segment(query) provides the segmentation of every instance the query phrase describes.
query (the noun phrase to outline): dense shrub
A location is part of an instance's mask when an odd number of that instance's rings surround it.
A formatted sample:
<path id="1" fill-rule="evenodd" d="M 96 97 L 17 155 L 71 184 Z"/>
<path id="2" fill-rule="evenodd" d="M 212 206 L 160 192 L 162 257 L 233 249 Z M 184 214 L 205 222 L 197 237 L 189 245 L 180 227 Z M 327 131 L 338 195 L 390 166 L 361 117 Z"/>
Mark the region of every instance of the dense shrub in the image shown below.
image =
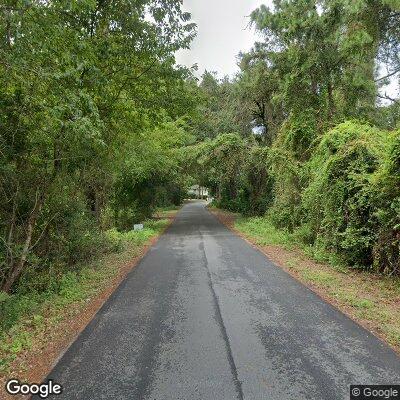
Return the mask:
<path id="1" fill-rule="evenodd" d="M 244 161 L 241 175 L 240 186 L 238 193 L 238 199 L 237 206 L 238 210 L 245 215 L 255 216 L 256 215 L 263 215 L 267 210 L 271 204 L 272 200 L 273 179 L 270 172 L 269 165 L 269 148 L 254 146 L 250 148 L 249 153 Z"/>
<path id="2" fill-rule="evenodd" d="M 199 197 L 194 193 L 190 192 L 190 193 L 188 192 L 185 196 L 186 199 L 196 199 Z"/>
<path id="3" fill-rule="evenodd" d="M 306 211 L 310 229 L 315 236 L 317 243 L 327 249 L 340 253 L 350 265 L 363 266 L 368 266 L 372 264 L 372 250 L 376 233 L 374 228 L 376 224 L 370 181 L 371 174 L 376 171 L 383 156 L 384 133 L 375 128 L 354 122 L 347 122 L 339 125 L 325 134 L 310 161 L 311 181 L 303 195 L 303 205 Z"/>
<path id="4" fill-rule="evenodd" d="M 283 125 L 274 144 L 275 148 L 285 149 L 291 156 L 294 160 L 301 161 L 305 161 L 309 159 L 312 153 L 317 135 L 317 127 L 315 111 L 311 109 L 306 109 L 300 112 L 292 113 L 288 119 Z"/>
<path id="5" fill-rule="evenodd" d="M 400 132 L 387 132 L 367 124 L 355 121 L 344 122 L 317 137 L 313 123 L 300 118 L 300 123 L 288 123 L 284 125 L 272 147 L 262 147 L 253 141 L 242 139 L 235 135 L 222 135 L 213 141 L 208 149 L 213 173 L 209 182 L 215 182 L 216 206 L 249 215 L 262 215 L 267 213 L 267 219 L 277 226 L 295 234 L 297 239 L 314 248 L 316 252 L 330 253 L 335 260 L 340 260 L 349 266 L 374 270 L 397 275 L 400 271 Z M 306 139 L 300 140 L 303 132 Z"/>
<path id="6" fill-rule="evenodd" d="M 215 197 L 215 205 L 222 208 L 247 215 L 264 215 L 271 202 L 273 181 L 269 169 L 268 159 L 269 155 L 269 149 L 258 145 L 254 139 L 245 139 L 236 134 L 227 134 L 219 136 L 202 149 L 202 162 L 209 172 L 206 184 L 211 190 L 211 194 Z"/>
<path id="7" fill-rule="evenodd" d="M 287 122 L 283 125 L 273 146 L 270 152 L 270 165 L 271 173 L 274 179 L 274 189 L 273 187 L 274 201 L 272 207 L 269 211 L 269 215 L 276 226 L 286 228 L 291 232 L 298 227 L 304 221 L 304 211 L 301 200 L 302 191 L 308 182 L 307 168 L 305 168 L 305 163 L 311 155 L 317 136 L 317 132 L 314 114 L 312 110 L 306 110 L 295 115 L 291 115 Z"/>
<path id="8" fill-rule="evenodd" d="M 387 138 L 387 144 L 385 156 L 377 172 L 373 175 L 371 180 L 372 192 L 374 195 L 374 214 L 377 222 L 376 231 L 376 239 L 373 248 L 373 254 L 374 268 L 379 271 L 391 274 L 400 274 L 400 131 L 391 133 Z"/>
<path id="9" fill-rule="evenodd" d="M 303 186 L 304 174 L 304 168 L 302 164 L 294 159 L 291 154 L 278 147 L 271 152 L 271 173 L 274 179 L 273 195 L 274 197 L 272 208 L 268 211 L 269 216 L 277 227 L 286 228 L 292 231 L 301 223 L 303 216 L 303 211 L 301 201 L 301 194 Z"/>
<path id="10" fill-rule="evenodd" d="M 93 256 L 102 248 L 102 231 L 116 225 L 121 228 L 131 227 L 133 222 L 148 217 L 159 201 L 159 188 L 179 184 L 181 172 L 175 150 L 187 144 L 191 136 L 187 131 L 185 121 L 192 112 L 197 97 L 192 86 L 185 83 L 190 71 L 175 64 L 173 55 L 177 49 L 187 47 L 195 30 L 177 0 L 170 2 L 161 15 L 155 1 L 145 0 L 133 5 L 129 13 L 124 2 L 114 2 L 111 8 L 104 4 L 87 3 L 84 7 L 73 7 L 67 2 L 31 2 L 28 10 L 23 3 L 14 4 L 11 15 L 0 13 L 0 148 L 0 290 L 11 293 L 19 290 L 20 281 L 25 285 L 31 275 L 31 286 L 46 288 L 46 273 L 51 277 L 66 266 L 74 273 L 76 264 Z M 119 25 L 118 35 L 108 34 L 101 27 Z M 171 191 L 171 202 L 179 203 L 182 189 Z M 88 30 L 87 16 L 93 12 L 98 16 Z"/>
<path id="11" fill-rule="evenodd" d="M 207 185 L 211 190 L 216 202 L 221 207 L 233 211 L 238 211 L 239 207 L 238 200 L 238 193 L 240 185 L 241 173 L 244 159 L 247 155 L 247 143 L 238 135 L 233 133 L 220 135 L 215 139 L 207 144 L 202 150 L 203 165 L 209 171 L 207 179 Z"/>

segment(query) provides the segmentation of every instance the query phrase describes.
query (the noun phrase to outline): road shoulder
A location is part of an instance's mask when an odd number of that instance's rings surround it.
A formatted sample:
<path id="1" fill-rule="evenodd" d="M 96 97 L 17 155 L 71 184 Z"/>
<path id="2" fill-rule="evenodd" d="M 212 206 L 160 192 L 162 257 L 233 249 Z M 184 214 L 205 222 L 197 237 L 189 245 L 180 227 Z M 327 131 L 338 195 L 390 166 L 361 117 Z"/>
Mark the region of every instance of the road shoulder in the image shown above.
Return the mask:
<path id="1" fill-rule="evenodd" d="M 385 342 L 400 355 L 400 289 L 400 280 L 362 271 L 336 268 L 328 264 L 317 262 L 311 259 L 299 248 L 294 245 L 288 246 L 274 242 L 273 244 L 253 232 L 242 222 L 238 223 L 238 215 L 233 213 L 213 208 L 208 209 L 223 223 L 229 228 L 263 253 L 278 266 L 363 327 Z"/>
<path id="2" fill-rule="evenodd" d="M 8 395 L 5 391 L 5 383 L 9 378 L 18 379 L 23 382 L 36 383 L 40 382 L 45 378 L 69 347 L 90 322 L 99 310 L 117 288 L 124 280 L 130 271 L 134 269 L 147 252 L 157 241 L 162 234 L 172 223 L 176 215 L 176 211 L 157 216 L 162 222 L 159 229 L 144 242 L 137 242 L 127 243 L 121 252 L 106 254 L 89 265 L 88 269 L 93 276 L 89 277 L 88 283 L 97 286 L 82 293 L 85 295 L 74 301 L 56 305 L 48 304 L 44 306 L 39 314 L 34 316 L 17 327 L 24 334 L 29 338 L 26 344 L 16 352 L 15 358 L 0 376 L 0 398 L 6 400 L 10 399 L 26 398 Z M 1 348 L 0 357 L 6 357 L 5 352 Z"/>

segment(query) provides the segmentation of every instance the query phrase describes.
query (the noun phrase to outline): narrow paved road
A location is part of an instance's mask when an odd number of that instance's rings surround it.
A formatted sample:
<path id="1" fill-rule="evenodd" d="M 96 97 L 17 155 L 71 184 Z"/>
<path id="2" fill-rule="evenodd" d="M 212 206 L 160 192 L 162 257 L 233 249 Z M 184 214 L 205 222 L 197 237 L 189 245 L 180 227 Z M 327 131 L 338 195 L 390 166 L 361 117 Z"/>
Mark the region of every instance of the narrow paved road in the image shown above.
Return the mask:
<path id="1" fill-rule="evenodd" d="M 174 223 L 116 291 L 55 367 L 50 377 L 64 386 L 64 394 L 53 398 L 76 400 L 125 400 L 197 400 L 239 399 L 254 400 L 349 399 L 349 385 L 359 383 L 400 383 L 400 358 L 384 344 L 271 263 L 265 256 L 230 231 L 205 209 L 203 203 L 192 203 L 184 206 Z"/>

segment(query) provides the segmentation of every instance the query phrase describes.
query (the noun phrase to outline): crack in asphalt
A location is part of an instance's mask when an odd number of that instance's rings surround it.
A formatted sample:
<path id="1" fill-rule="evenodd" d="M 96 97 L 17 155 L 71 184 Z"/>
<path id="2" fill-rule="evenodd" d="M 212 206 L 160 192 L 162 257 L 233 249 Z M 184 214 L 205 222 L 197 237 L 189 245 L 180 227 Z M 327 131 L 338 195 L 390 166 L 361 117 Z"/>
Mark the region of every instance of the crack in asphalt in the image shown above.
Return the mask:
<path id="1" fill-rule="evenodd" d="M 199 246 L 204 256 L 204 266 L 206 270 L 208 279 L 208 285 L 212 294 L 214 305 L 215 314 L 216 320 L 220 328 L 221 334 L 226 348 L 228 361 L 230 366 L 230 368 L 238 397 L 239 400 L 244 400 L 244 396 L 242 388 L 242 383 L 238 377 L 238 373 L 234 358 L 233 356 L 229 338 L 227 332 L 223 319 L 219 302 L 218 297 L 216 294 L 213 284 L 211 274 L 207 257 L 205 250 L 204 239 L 203 235 L 201 231 L 199 231 L 201 238 L 201 246 Z"/>

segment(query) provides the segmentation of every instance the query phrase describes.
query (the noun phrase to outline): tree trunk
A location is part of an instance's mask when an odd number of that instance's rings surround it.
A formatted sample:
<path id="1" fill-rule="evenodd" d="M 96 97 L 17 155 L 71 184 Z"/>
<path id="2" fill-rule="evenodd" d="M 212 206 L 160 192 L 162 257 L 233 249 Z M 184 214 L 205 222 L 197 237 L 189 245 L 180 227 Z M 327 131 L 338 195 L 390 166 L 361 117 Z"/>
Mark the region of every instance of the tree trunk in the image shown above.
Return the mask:
<path id="1" fill-rule="evenodd" d="M 38 215 L 42 205 L 43 200 L 37 197 L 36 200 L 35 205 L 32 211 L 28 220 L 26 237 L 20 258 L 12 267 L 9 275 L 3 285 L 2 290 L 8 293 L 11 289 L 12 286 L 19 277 L 26 263 L 27 258 L 29 254 L 32 240 L 33 231 L 35 227 Z"/>
<path id="2" fill-rule="evenodd" d="M 13 254 L 11 245 L 12 245 L 13 236 L 15 227 L 16 219 L 17 198 L 18 194 L 18 186 L 14 197 L 12 213 L 8 235 L 7 242 L 7 256 L 6 261 L 8 265 L 12 265 L 13 263 Z"/>
<path id="3" fill-rule="evenodd" d="M 335 109 L 335 105 L 333 96 L 333 92 L 332 83 L 330 82 L 329 81 L 327 89 L 328 97 L 328 111 L 329 119 L 332 120 L 336 110 Z"/>

